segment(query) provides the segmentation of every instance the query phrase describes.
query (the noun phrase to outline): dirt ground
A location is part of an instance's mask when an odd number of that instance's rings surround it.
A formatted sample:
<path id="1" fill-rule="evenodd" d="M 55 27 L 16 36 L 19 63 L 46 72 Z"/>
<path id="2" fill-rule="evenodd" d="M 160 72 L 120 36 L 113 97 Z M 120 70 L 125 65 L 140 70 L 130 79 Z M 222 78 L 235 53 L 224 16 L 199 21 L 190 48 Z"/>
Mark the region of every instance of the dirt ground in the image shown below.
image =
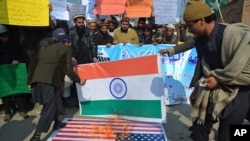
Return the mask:
<path id="1" fill-rule="evenodd" d="M 168 141 L 192 141 L 189 137 L 190 133 L 189 128 L 191 125 L 191 121 L 189 118 L 189 113 L 191 109 L 191 105 L 182 104 L 178 104 L 180 105 L 175 105 L 167 106 L 167 123 L 164 123 L 163 125 L 167 135 Z M 29 118 L 25 119 L 23 119 L 17 114 L 13 117 L 11 121 L 7 122 L 3 122 L 4 114 L 0 114 L 0 140 L 3 141 L 29 141 L 29 140 L 32 136 L 40 115 L 33 109 L 33 110 L 27 113 L 31 116 Z M 79 112 L 78 108 L 67 108 L 66 111 L 66 115 L 61 116 L 60 118 L 62 119 L 66 117 L 69 118 L 73 117 L 76 118 L 81 118 L 83 117 L 79 116 Z M 218 126 L 216 123 L 213 130 L 212 129 L 211 137 L 211 141 L 213 141 L 217 131 L 216 129 Z M 47 133 L 43 133 L 42 136 L 43 141 L 46 141 L 50 135 L 51 134 L 51 130 Z"/>

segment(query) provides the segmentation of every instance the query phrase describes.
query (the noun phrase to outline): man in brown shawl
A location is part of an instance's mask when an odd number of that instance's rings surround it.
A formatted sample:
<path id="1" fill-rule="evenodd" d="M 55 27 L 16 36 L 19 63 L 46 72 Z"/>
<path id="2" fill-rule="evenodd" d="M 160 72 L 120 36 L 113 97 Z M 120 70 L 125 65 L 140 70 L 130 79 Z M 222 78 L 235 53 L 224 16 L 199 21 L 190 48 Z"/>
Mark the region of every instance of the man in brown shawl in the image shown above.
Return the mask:
<path id="1" fill-rule="evenodd" d="M 250 30 L 249 26 L 239 23 L 230 25 L 224 24 L 219 24 L 215 22 L 216 17 L 208 5 L 198 0 L 193 0 L 188 2 L 184 14 L 184 20 L 187 24 L 189 31 L 196 36 L 194 40 L 201 66 L 201 71 L 196 70 L 194 78 L 199 78 L 200 80 L 197 79 L 196 92 L 192 93 L 191 97 L 195 97 L 195 99 L 191 113 L 191 117 L 193 122 L 191 138 L 196 141 L 208 141 L 210 132 L 213 124 L 218 120 L 220 120 L 218 132 L 218 141 L 230 141 L 230 125 L 237 124 L 242 124 L 249 110 L 250 104 Z"/>

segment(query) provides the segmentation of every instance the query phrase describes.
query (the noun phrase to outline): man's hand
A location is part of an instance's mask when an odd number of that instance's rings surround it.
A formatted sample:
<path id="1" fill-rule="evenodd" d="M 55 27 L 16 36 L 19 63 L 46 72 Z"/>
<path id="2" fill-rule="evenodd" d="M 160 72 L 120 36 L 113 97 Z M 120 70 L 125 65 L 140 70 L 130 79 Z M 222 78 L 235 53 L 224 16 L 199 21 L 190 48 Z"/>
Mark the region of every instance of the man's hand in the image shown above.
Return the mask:
<path id="1" fill-rule="evenodd" d="M 113 44 L 118 44 L 119 42 L 117 40 L 113 40 Z"/>
<path id="2" fill-rule="evenodd" d="M 12 63 L 12 65 L 16 65 L 20 63 L 19 62 L 18 60 L 13 60 Z"/>
<path id="3" fill-rule="evenodd" d="M 153 41 L 153 43 L 152 44 L 156 46 L 158 43 L 158 42 Z"/>
<path id="4" fill-rule="evenodd" d="M 32 91 L 33 90 L 33 86 L 32 85 L 28 85 L 29 90 Z"/>
<path id="5" fill-rule="evenodd" d="M 160 55 L 162 55 L 168 53 L 168 50 L 166 49 L 162 49 L 159 51 Z"/>
<path id="6" fill-rule="evenodd" d="M 214 76 L 210 76 L 206 78 L 205 78 L 203 82 L 206 83 L 206 88 L 211 89 L 212 89 L 218 86 L 218 82 Z"/>
<path id="7" fill-rule="evenodd" d="M 86 81 L 87 80 L 83 79 L 82 80 L 81 79 L 79 83 L 81 86 L 85 85 Z"/>
<path id="8" fill-rule="evenodd" d="M 127 40 L 123 42 L 123 44 L 124 46 L 130 42 L 131 41 Z"/>
<path id="9" fill-rule="evenodd" d="M 94 64 L 95 63 L 99 62 L 98 61 L 98 60 L 95 56 L 93 59 Z"/>
<path id="10" fill-rule="evenodd" d="M 50 4 L 48 5 L 49 9 L 49 12 L 52 12 L 53 10 L 52 5 Z"/>
<path id="11" fill-rule="evenodd" d="M 106 46 L 108 48 L 113 45 L 111 43 L 107 43 Z"/>
<path id="12" fill-rule="evenodd" d="M 198 89 L 198 87 L 195 87 L 190 96 L 189 99 L 191 105 L 194 106 L 195 101 L 196 101 Z"/>
<path id="13" fill-rule="evenodd" d="M 72 64 L 73 66 L 77 66 L 78 64 L 77 60 L 73 57 L 72 60 Z"/>

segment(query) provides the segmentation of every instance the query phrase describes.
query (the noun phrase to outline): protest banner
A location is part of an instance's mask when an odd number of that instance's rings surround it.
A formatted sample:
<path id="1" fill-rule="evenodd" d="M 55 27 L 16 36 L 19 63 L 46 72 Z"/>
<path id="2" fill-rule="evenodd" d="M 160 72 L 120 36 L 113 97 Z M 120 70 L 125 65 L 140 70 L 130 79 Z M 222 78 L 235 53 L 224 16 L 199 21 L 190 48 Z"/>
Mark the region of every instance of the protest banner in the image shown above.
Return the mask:
<path id="1" fill-rule="evenodd" d="M 52 11 L 50 13 L 51 19 L 67 20 L 68 22 L 69 18 L 69 13 L 67 9 L 67 0 L 50 0 L 50 4 L 52 7 Z"/>
<path id="2" fill-rule="evenodd" d="M 126 15 L 127 16 L 131 18 L 136 17 L 134 18 L 143 17 L 151 17 L 152 9 L 152 5 L 153 1 L 151 0 L 127 0 Z"/>
<path id="3" fill-rule="evenodd" d="M 154 9 L 155 23 L 158 24 L 175 24 L 179 22 L 182 14 L 184 14 L 177 11 L 179 11 L 181 6 L 184 1 L 182 0 L 181 1 L 175 0 L 154 0 Z"/>
<path id="4" fill-rule="evenodd" d="M 127 119 L 140 121 L 157 122 L 165 122 L 166 118 L 166 108 L 164 102 L 164 88 L 163 79 L 161 73 L 160 63 L 159 56 L 155 55 L 151 55 L 149 56 L 137 57 L 114 61 L 80 65 L 76 70 L 78 74 L 81 78 L 87 79 L 87 83 L 83 86 L 77 85 L 77 89 L 78 97 L 80 104 L 80 115 L 85 116 L 104 117 L 108 117 L 116 115 L 123 119 Z"/>
<path id="5" fill-rule="evenodd" d="M 97 0 L 89 0 L 87 5 L 86 6 L 86 19 L 96 19 L 97 17 L 95 13 L 94 14 L 94 9 L 96 1 Z"/>
<path id="6" fill-rule="evenodd" d="M 28 94 L 32 92 L 28 89 L 27 78 L 27 72 L 26 65 L 23 63 L 21 63 L 17 65 L 5 64 L 0 65 L 0 98 L 6 96 L 17 94 Z"/>
<path id="7" fill-rule="evenodd" d="M 126 0 L 118 0 L 120 1 L 114 0 L 96 0 L 96 4 L 94 9 L 94 13 L 96 14 L 103 15 L 108 15 L 123 14 L 125 12 L 125 8 Z"/>
<path id="8" fill-rule="evenodd" d="M 5 24 L 15 25 L 32 26 L 48 26 L 49 24 L 49 1 L 47 0 L 38 1 L 36 0 L 1 0 L 0 3 L 1 14 L 0 15 L 0 23 Z"/>

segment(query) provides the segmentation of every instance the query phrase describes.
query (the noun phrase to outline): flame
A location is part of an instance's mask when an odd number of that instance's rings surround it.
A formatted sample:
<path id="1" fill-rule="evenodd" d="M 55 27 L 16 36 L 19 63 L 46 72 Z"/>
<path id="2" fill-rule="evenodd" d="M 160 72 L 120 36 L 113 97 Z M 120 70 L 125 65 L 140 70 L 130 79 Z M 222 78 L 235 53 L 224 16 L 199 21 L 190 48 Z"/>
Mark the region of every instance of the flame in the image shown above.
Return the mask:
<path id="1" fill-rule="evenodd" d="M 90 129 L 89 129 L 82 127 L 74 127 L 74 129 L 77 129 L 77 133 L 82 135 L 83 134 L 91 135 L 91 138 L 94 139 L 112 138 L 122 140 L 128 139 L 130 136 L 129 134 L 131 130 L 131 126 L 129 125 L 130 124 L 123 121 L 122 123 L 118 115 L 115 115 L 114 118 L 109 118 L 105 124 L 103 125 L 97 123 L 93 124 L 90 125 Z M 122 128 L 118 129 L 115 129 L 115 125 L 118 125 Z M 116 137 L 116 133 L 122 133 L 117 136 Z M 103 135 L 101 136 L 96 136 L 96 134 Z"/>

